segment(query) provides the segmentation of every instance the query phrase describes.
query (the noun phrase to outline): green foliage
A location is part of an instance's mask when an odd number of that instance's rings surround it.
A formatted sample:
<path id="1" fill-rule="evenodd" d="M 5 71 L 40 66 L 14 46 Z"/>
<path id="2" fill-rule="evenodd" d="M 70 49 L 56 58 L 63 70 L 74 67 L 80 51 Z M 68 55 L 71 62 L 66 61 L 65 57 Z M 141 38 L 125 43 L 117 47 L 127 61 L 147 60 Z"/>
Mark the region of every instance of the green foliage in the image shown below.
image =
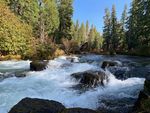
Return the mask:
<path id="1" fill-rule="evenodd" d="M 111 27 L 110 14 L 109 9 L 105 9 L 104 23 L 103 34 L 104 41 L 103 48 L 107 50 L 107 52 L 110 48 L 110 44 L 111 36 L 110 37 L 111 33 Z"/>
<path id="2" fill-rule="evenodd" d="M 100 47 L 101 49 L 103 43 L 103 39 L 102 37 L 95 27 L 92 25 L 91 28 L 89 28 L 89 24 L 87 20 L 86 24 L 86 26 L 83 22 L 80 27 L 79 24 L 78 19 L 75 26 L 74 24 L 72 27 L 72 38 L 73 36 L 72 40 L 76 41 L 80 46 L 85 43 L 88 43 L 88 47 L 90 47 L 86 49 L 88 49 L 88 51 L 96 50 L 100 50 Z"/>
<path id="3" fill-rule="evenodd" d="M 131 9 L 130 10 L 130 14 L 128 22 L 128 45 L 129 49 L 133 49 L 137 47 L 138 45 L 139 47 L 144 45 L 149 46 L 150 40 L 150 28 L 149 30 L 150 26 L 149 21 L 148 21 L 150 17 L 150 10 L 149 6 L 150 4 L 149 0 L 140 0 L 142 1 L 137 0 L 133 0 Z"/>
<path id="4" fill-rule="evenodd" d="M 40 36 L 41 40 L 44 40 L 44 37 L 47 37 L 49 35 L 55 34 L 53 33 L 58 29 L 59 23 L 59 15 L 57 7 L 55 0 L 42 0 L 44 1 L 40 1 L 39 6 L 39 17 L 38 19 L 39 21 L 37 25 L 37 33 L 39 38 Z"/>
<path id="5" fill-rule="evenodd" d="M 79 31 L 78 34 L 79 32 L 78 43 L 80 44 L 84 43 L 86 40 L 86 29 L 84 23 L 82 23 L 80 29 L 79 27 Z"/>
<path id="6" fill-rule="evenodd" d="M 39 14 L 38 16 L 39 9 L 37 0 L 4 0 L 2 1 L 6 1 L 7 4 L 14 13 L 21 18 L 21 20 L 33 26 L 35 26 L 38 20 L 38 18 Z"/>
<path id="7" fill-rule="evenodd" d="M 115 6 L 114 4 L 112 8 L 111 19 L 111 48 L 114 50 L 118 49 L 117 48 L 117 46 L 119 42 L 119 38 L 117 33 L 118 31 L 117 32 L 118 28 L 118 23 L 117 22 L 116 11 Z"/>
<path id="8" fill-rule="evenodd" d="M 72 19 L 73 13 L 73 5 L 72 7 L 73 0 L 58 0 L 58 4 L 59 18 L 60 22 L 59 27 L 57 34 L 58 41 L 62 40 L 61 39 L 61 38 L 65 38 L 70 39 L 72 38 L 71 35 Z"/>
<path id="9" fill-rule="evenodd" d="M 20 19 L 15 16 L 4 3 L 1 2 L 0 5 L 0 50 L 1 54 L 7 55 L 8 54 L 19 54 L 24 55 L 25 52 L 28 48 L 29 42 L 30 44 L 30 40 L 32 37 L 32 27 L 28 25 L 21 22 Z"/>
<path id="10" fill-rule="evenodd" d="M 125 5 L 124 8 L 120 22 L 120 28 L 119 29 L 120 31 L 118 35 L 120 36 L 120 49 L 124 51 L 127 49 L 127 45 L 126 34 L 126 29 L 127 15 L 127 5 Z"/>

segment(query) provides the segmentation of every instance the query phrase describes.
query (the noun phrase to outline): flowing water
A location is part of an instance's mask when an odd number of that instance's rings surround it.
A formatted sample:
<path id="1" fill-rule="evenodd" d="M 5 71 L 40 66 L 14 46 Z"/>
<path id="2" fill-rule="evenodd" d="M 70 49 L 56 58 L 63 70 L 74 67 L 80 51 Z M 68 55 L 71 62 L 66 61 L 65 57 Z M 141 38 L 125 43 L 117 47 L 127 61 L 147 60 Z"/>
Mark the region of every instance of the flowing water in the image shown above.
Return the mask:
<path id="1" fill-rule="evenodd" d="M 47 69 L 39 72 L 29 71 L 30 61 L 4 61 L 0 62 L 0 73 L 13 73 L 19 71 L 27 71 L 27 76 L 23 78 L 12 77 L 4 79 L 5 80 L 0 81 L 0 113 L 7 113 L 13 105 L 14 105 L 18 102 L 25 97 L 38 98 L 53 100 L 60 102 L 67 107 L 78 107 L 96 109 L 100 109 L 104 108 L 113 109 L 118 106 L 121 108 L 124 104 L 128 106 L 132 106 L 136 99 L 138 95 L 139 91 L 143 89 L 144 80 L 144 76 L 140 77 L 131 76 L 124 80 L 118 79 L 108 70 L 105 70 L 109 77 L 109 82 L 103 87 L 100 86 L 95 88 L 92 88 L 83 92 L 78 92 L 80 91 L 71 87 L 80 83 L 70 76 L 70 75 L 77 72 L 82 72 L 88 70 L 99 70 L 102 61 L 107 59 L 112 60 L 117 60 L 123 63 L 125 68 L 130 68 L 136 66 L 130 66 L 128 65 L 134 63 L 138 64 L 141 59 L 139 58 L 129 58 L 126 56 L 121 56 L 111 57 L 95 55 L 87 55 L 83 56 L 75 57 L 75 62 L 71 62 L 64 56 L 49 61 Z M 145 66 L 145 68 L 149 70 L 149 64 L 144 64 L 140 62 L 141 67 Z M 150 60 L 148 59 L 142 59 L 146 62 L 145 60 Z M 115 104 L 115 100 L 119 100 L 116 102 Z"/>

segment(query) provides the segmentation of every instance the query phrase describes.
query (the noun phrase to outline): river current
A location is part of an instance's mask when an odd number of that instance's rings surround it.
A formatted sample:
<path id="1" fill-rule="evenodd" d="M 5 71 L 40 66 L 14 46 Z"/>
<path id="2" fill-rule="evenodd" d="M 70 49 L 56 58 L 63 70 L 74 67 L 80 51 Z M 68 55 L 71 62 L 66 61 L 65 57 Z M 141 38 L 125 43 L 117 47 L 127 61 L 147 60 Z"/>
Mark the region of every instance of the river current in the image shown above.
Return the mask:
<path id="1" fill-rule="evenodd" d="M 77 72 L 82 72 L 88 70 L 99 70 L 101 65 L 102 61 L 107 59 L 112 60 L 117 60 L 122 63 L 124 63 L 124 68 L 128 70 L 133 67 L 132 64 L 129 68 L 129 63 L 134 64 L 134 63 L 138 64 L 138 58 L 130 58 L 122 56 L 112 57 L 103 56 L 97 55 L 87 55 L 83 56 L 74 56 L 74 62 L 71 62 L 66 56 L 62 56 L 49 61 L 47 69 L 39 72 L 29 71 L 30 65 L 30 61 L 0 61 L 0 73 L 5 74 L 21 72 L 25 72 L 27 76 L 22 78 L 12 77 L 4 79 L 0 81 L 0 113 L 6 113 L 18 102 L 25 97 L 38 98 L 53 100 L 60 102 L 67 107 L 78 107 L 95 109 L 108 108 L 112 109 L 118 106 L 123 106 L 125 105 L 117 102 L 116 104 L 110 102 L 116 100 L 121 100 L 126 99 L 125 103 L 129 107 L 132 102 L 131 106 L 136 99 L 138 95 L 139 91 L 143 89 L 144 77 L 132 76 L 128 78 L 124 79 L 117 79 L 109 69 L 106 70 L 106 72 L 109 76 L 109 82 L 103 87 L 100 86 L 95 88 L 91 88 L 85 91 L 80 92 L 80 91 L 73 88 L 72 87 L 80 82 L 70 76 L 70 75 Z M 141 64 L 149 68 L 149 64 Z M 127 101 L 131 99 L 131 102 Z"/>

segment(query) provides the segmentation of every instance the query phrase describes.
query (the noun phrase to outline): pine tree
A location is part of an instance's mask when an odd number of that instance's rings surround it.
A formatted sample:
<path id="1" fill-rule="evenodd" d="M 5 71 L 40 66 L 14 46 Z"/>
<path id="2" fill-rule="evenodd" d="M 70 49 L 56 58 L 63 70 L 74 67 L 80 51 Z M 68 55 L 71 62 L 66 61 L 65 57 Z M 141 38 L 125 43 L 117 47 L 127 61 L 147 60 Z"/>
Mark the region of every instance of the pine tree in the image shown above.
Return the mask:
<path id="1" fill-rule="evenodd" d="M 94 40 L 92 46 L 93 44 L 92 48 L 98 50 L 102 47 L 103 40 L 100 34 L 96 29 L 95 27 L 95 35 Z"/>
<path id="2" fill-rule="evenodd" d="M 138 26 L 138 14 L 137 16 L 138 8 L 138 4 L 137 0 L 133 0 L 132 5 L 132 6 L 129 13 L 130 15 L 127 23 L 128 23 L 127 29 L 128 27 L 127 35 L 127 39 L 128 49 L 130 50 L 138 46 L 139 45 L 138 42 L 138 31 L 139 33 L 138 29 L 139 31 Z"/>
<path id="3" fill-rule="evenodd" d="M 86 39 L 88 39 L 89 29 L 89 23 L 90 22 L 86 21 Z"/>
<path id="4" fill-rule="evenodd" d="M 55 34 L 54 33 L 59 26 L 59 15 L 56 4 L 55 0 L 46 0 L 44 1 L 39 1 L 39 7 L 40 11 L 39 12 L 39 22 L 37 24 L 37 32 L 38 36 L 41 40 L 43 42 L 45 37 L 47 37 L 49 35 Z"/>
<path id="5" fill-rule="evenodd" d="M 139 31 L 138 34 L 138 38 L 139 40 L 137 41 L 141 42 L 138 44 L 142 44 L 139 46 L 148 46 L 150 42 L 150 32 L 149 34 L 150 29 L 149 31 L 150 26 L 149 22 L 150 14 L 150 8 L 149 4 L 150 6 L 150 1 L 148 0 L 142 0 L 140 1 L 138 0 L 138 14 L 137 12 L 138 18 L 137 17 Z"/>
<path id="6" fill-rule="evenodd" d="M 150 20 L 149 22 L 150 16 L 150 0 L 145 1 L 147 0 L 145 0 L 144 7 L 145 5 L 145 15 L 144 13 L 145 16 L 143 24 L 144 23 L 145 36 L 146 34 L 145 38 L 147 39 L 145 41 L 147 46 L 150 47 Z"/>
<path id="7" fill-rule="evenodd" d="M 125 5 L 124 8 L 121 19 L 120 24 L 121 24 L 120 27 L 120 35 L 119 33 L 120 37 L 120 43 L 121 49 L 126 50 L 127 49 L 127 45 L 126 42 L 127 44 L 126 37 L 126 29 L 127 15 L 127 5 Z"/>
<path id="8" fill-rule="evenodd" d="M 110 32 L 111 28 L 110 15 L 109 9 L 105 9 L 104 23 L 103 33 L 104 43 L 104 50 L 106 47 L 107 52 L 109 50 L 110 46 L 110 41 L 111 37 L 110 34 L 111 30 Z"/>
<path id="9" fill-rule="evenodd" d="M 72 40 L 76 41 L 77 42 L 78 42 L 79 32 L 79 21 L 77 20 L 75 24 L 72 24 L 72 35 L 71 33 L 72 37 Z"/>
<path id="10" fill-rule="evenodd" d="M 59 17 L 60 23 L 58 33 L 59 33 L 58 38 L 59 41 L 62 37 L 63 38 L 71 39 L 71 29 L 72 23 L 73 9 L 73 5 L 72 7 L 73 0 L 58 0 L 58 5 Z"/>
<path id="11" fill-rule="evenodd" d="M 112 6 L 111 20 L 111 47 L 113 51 L 116 51 L 117 49 L 118 44 L 119 40 L 117 33 L 117 27 L 118 29 L 117 25 L 118 25 L 116 16 L 116 12 L 115 5 Z"/>
<path id="12" fill-rule="evenodd" d="M 86 41 L 86 29 L 84 23 L 82 23 L 80 28 L 79 31 L 78 43 L 82 44 L 83 43 Z"/>

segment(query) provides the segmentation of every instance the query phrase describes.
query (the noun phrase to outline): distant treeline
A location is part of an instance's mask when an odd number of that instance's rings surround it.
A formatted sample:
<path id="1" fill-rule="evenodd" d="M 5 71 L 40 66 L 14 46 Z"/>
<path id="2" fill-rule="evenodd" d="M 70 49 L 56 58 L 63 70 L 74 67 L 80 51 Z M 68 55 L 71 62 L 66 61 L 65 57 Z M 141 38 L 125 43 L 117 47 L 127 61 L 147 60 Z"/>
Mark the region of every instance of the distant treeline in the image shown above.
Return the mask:
<path id="1" fill-rule="evenodd" d="M 115 6 L 113 6 L 111 15 L 108 9 L 105 10 L 106 14 L 104 18 L 104 24 L 103 35 L 101 35 L 93 25 L 89 27 L 89 23 L 87 20 L 86 24 L 82 23 L 80 24 L 78 20 L 74 24 L 72 20 L 73 12 L 73 0 L 1 0 L 0 3 L 0 56 L 5 55 L 20 55 L 24 58 L 49 59 L 58 55 L 63 53 L 64 50 L 68 54 L 79 50 L 79 49 L 84 43 L 88 44 L 86 51 L 88 52 L 107 53 L 123 53 L 121 54 L 129 53 L 141 55 L 150 55 L 150 1 L 148 0 L 133 0 L 131 8 L 129 13 L 127 15 L 127 5 L 123 12 L 122 17 L 120 21 L 118 21 L 116 15 Z"/>
<path id="2" fill-rule="evenodd" d="M 150 56 L 150 0 L 133 0 L 132 3 L 131 7 L 128 13 L 127 12 L 127 8 L 126 4 L 123 12 L 122 15 L 122 16 L 120 21 L 117 20 L 116 14 L 116 10 L 114 5 L 113 4 L 111 15 L 109 9 L 105 9 L 104 25 L 103 34 L 104 42 L 103 49 L 106 51 L 111 51 L 112 53 L 116 52 L 121 53 L 133 54 L 138 55 Z"/>

